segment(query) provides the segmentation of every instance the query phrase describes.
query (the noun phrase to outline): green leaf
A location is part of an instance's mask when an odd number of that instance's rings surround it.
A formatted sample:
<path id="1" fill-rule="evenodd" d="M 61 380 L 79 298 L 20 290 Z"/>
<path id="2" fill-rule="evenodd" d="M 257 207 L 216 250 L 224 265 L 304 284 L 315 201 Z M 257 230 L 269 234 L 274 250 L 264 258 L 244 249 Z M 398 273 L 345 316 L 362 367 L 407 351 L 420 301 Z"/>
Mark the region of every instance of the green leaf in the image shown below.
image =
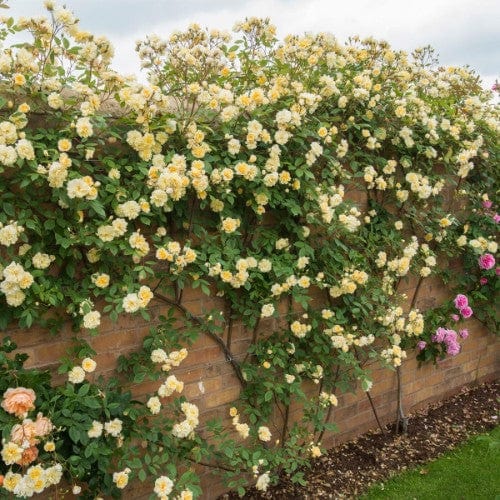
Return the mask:
<path id="1" fill-rule="evenodd" d="M 71 439 L 74 443 L 77 443 L 80 439 L 80 433 L 79 429 L 76 426 L 72 425 L 74 426 L 70 426 L 68 432 Z"/>

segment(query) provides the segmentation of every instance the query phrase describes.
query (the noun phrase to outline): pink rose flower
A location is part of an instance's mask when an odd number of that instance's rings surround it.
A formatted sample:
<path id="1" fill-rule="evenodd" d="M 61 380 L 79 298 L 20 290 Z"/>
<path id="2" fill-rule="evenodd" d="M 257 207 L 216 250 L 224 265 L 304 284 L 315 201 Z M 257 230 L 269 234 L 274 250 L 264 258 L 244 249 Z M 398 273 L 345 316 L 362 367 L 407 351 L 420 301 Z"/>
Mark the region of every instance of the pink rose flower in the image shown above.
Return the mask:
<path id="1" fill-rule="evenodd" d="M 444 341 L 446 334 L 446 329 L 441 327 L 439 327 L 436 331 L 436 333 L 431 337 L 432 341 L 437 342 L 439 343 Z"/>
<path id="2" fill-rule="evenodd" d="M 464 339 L 468 338 L 469 334 L 468 329 L 463 329 L 459 331 L 459 334 L 462 339 Z"/>
<path id="3" fill-rule="evenodd" d="M 495 259 L 493 255 L 488 253 L 485 254 L 479 257 L 478 263 L 480 268 L 486 270 L 492 269 L 495 265 Z"/>
<path id="4" fill-rule="evenodd" d="M 465 295 L 461 294 L 459 294 L 455 297 L 454 301 L 455 307 L 460 310 L 461 309 L 467 306 L 468 306 L 468 299 Z"/>
<path id="5" fill-rule="evenodd" d="M 485 285 L 488 283 L 488 279 L 484 277 L 481 277 L 480 280 L 480 284 L 484 286 Z"/>
<path id="6" fill-rule="evenodd" d="M 446 351 L 448 355 L 453 356 L 457 355 L 460 351 L 460 344 L 457 343 L 459 342 L 449 342 L 451 343 L 447 344 L 447 348 Z"/>
<path id="7" fill-rule="evenodd" d="M 492 207 L 492 201 L 488 200 L 484 200 L 482 204 L 484 208 L 489 209 Z"/>
<path id="8" fill-rule="evenodd" d="M 451 320 L 452 319 L 455 321 L 459 321 L 460 317 L 460 316 L 456 314 L 452 314 L 451 316 Z"/>
<path id="9" fill-rule="evenodd" d="M 446 343 L 455 343 L 457 340 L 457 335 L 456 331 L 449 329 L 447 329 L 445 334 L 444 341 Z"/>
<path id="10" fill-rule="evenodd" d="M 499 223 L 500 221 L 500 214 L 495 214 L 493 217 L 493 219 L 495 223 Z"/>
<path id="11" fill-rule="evenodd" d="M 461 314 L 464 319 L 470 318 L 473 314 L 473 310 L 468 306 L 463 308 L 460 311 Z"/>
<path id="12" fill-rule="evenodd" d="M 20 387 L 15 388 L 10 388 L 4 393 L 1 407 L 8 413 L 14 414 L 18 417 L 25 417 L 28 412 L 29 411 L 35 408 L 34 403 L 36 396 L 35 392 L 31 389 Z"/>
<path id="13" fill-rule="evenodd" d="M 420 351 L 424 350 L 427 344 L 425 341 L 420 341 L 417 343 L 417 347 Z"/>

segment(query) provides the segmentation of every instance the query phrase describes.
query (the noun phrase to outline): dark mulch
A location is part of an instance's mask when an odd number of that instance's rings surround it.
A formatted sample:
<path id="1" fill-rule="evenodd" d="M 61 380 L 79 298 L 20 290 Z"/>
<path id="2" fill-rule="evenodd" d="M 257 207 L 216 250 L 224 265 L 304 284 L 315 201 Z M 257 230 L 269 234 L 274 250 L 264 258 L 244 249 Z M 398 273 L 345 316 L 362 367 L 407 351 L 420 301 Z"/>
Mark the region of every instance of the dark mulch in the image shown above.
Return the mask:
<path id="1" fill-rule="evenodd" d="M 264 493 L 251 488 L 244 498 L 249 499 L 336 499 L 357 497 L 373 483 L 383 481 L 395 473 L 428 462 L 461 443 L 474 434 L 490 430 L 497 425 L 500 407 L 500 383 L 494 382 L 481 385 L 471 389 L 465 389 L 459 394 L 446 401 L 428 407 L 409 416 L 407 434 L 403 435 L 394 435 L 394 425 L 386 425 L 384 434 L 379 430 L 370 432 L 331 450 L 327 454 L 313 461 L 311 469 L 306 472 L 307 486 L 294 485 L 287 477 L 282 477 L 278 485 L 271 487 Z M 226 500 L 239 498 L 235 493 L 229 493 L 220 498 Z"/>

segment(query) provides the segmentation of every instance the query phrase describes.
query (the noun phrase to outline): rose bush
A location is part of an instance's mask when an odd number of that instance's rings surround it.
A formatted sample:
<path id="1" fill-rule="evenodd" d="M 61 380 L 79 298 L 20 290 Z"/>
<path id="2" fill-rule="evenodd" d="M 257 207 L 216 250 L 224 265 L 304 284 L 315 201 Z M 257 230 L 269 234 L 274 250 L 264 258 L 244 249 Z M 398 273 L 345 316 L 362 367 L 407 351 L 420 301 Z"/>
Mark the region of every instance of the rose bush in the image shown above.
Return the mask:
<path id="1" fill-rule="evenodd" d="M 393 50 L 386 42 L 352 37 L 345 46 L 329 35 L 288 36 L 280 43 L 269 20 L 248 19 L 235 26 L 235 35 L 194 25 L 165 39 L 152 35 L 136 46 L 149 83 L 143 84 L 110 69 L 113 51 L 109 41 L 81 30 L 73 13 L 46 0 L 49 18 L 2 19 L 0 81 L 2 88 L 0 134 L 0 327 L 40 325 L 55 333 L 69 320 L 77 332 L 73 348 L 59 366 L 69 379 L 63 386 L 52 386 L 49 372 L 24 369 L 25 356 L 5 337 L 1 357 L 3 491 L 27 497 L 59 482 L 63 476 L 81 496 L 119 495 L 132 479 L 148 480 L 157 497 L 189 498 L 201 494 L 192 463 L 213 466 L 242 494 L 252 474 L 263 491 L 283 471 L 302 483 L 301 466 L 320 453 L 323 433 L 335 430 L 330 418 L 339 391 L 371 388 L 368 359 L 401 370 L 408 349 L 417 348 L 422 361 L 458 353 L 465 334 L 445 327 L 452 313 L 494 324 L 496 314 L 489 299 L 498 286 L 495 268 L 497 207 L 488 195 L 496 192 L 498 153 L 498 109 L 470 69 L 438 66 L 428 48 L 409 54 Z M 189 354 L 185 347 L 199 335 L 208 335 L 221 347 L 242 385 L 240 399 L 230 411 L 231 421 L 200 422 L 198 408 L 181 396 L 183 383 L 170 373 Z M 142 350 L 119 359 L 115 378 L 90 382 L 86 375 L 96 369 L 94 352 L 85 341 L 86 332 L 98 336 L 102 318 L 137 313 L 147 320 L 150 301 L 164 304 L 165 314 L 144 340 Z M 460 298 L 423 313 L 415 307 L 422 280 L 441 277 Z M 223 307 L 194 316 L 183 303 L 183 291 L 189 287 L 220 298 Z M 231 352 L 233 323 L 241 320 L 253 339 L 245 358 L 237 360 Z M 164 381 L 157 392 L 144 401 L 132 400 L 129 386 L 147 379 Z M 417 281 L 414 297 L 405 297 L 399 285 L 413 276 Z M 33 39 L 10 47 L 8 36 L 23 32 Z M 300 419 L 290 419 L 290 407 L 295 401 L 303 407 Z M 453 275 L 446 263 L 455 258 L 465 272 Z"/>

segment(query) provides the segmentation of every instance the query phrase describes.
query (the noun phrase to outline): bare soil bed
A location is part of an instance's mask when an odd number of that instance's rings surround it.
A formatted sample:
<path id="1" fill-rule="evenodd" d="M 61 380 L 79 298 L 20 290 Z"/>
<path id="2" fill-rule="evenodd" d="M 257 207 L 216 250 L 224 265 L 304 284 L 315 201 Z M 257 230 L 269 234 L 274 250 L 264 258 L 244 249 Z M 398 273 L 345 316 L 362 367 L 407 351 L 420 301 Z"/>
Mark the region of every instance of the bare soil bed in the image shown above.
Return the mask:
<path id="1" fill-rule="evenodd" d="M 407 433 L 403 435 L 395 435 L 394 424 L 386 425 L 383 433 L 379 430 L 369 432 L 354 440 L 332 449 L 326 454 L 312 462 L 312 468 L 306 471 L 307 486 L 301 486 L 293 483 L 283 475 L 278 485 L 270 487 L 265 493 L 252 489 L 245 495 L 245 499 L 302 499 L 306 500 L 354 498 L 363 493 L 371 484 L 385 480 L 397 472 L 426 463 L 463 442 L 472 435 L 490 430 L 498 424 L 500 405 L 500 383 L 492 382 L 464 390 L 454 397 L 409 415 Z M 238 499 L 237 493 L 231 492 L 222 496 L 221 500 Z"/>

